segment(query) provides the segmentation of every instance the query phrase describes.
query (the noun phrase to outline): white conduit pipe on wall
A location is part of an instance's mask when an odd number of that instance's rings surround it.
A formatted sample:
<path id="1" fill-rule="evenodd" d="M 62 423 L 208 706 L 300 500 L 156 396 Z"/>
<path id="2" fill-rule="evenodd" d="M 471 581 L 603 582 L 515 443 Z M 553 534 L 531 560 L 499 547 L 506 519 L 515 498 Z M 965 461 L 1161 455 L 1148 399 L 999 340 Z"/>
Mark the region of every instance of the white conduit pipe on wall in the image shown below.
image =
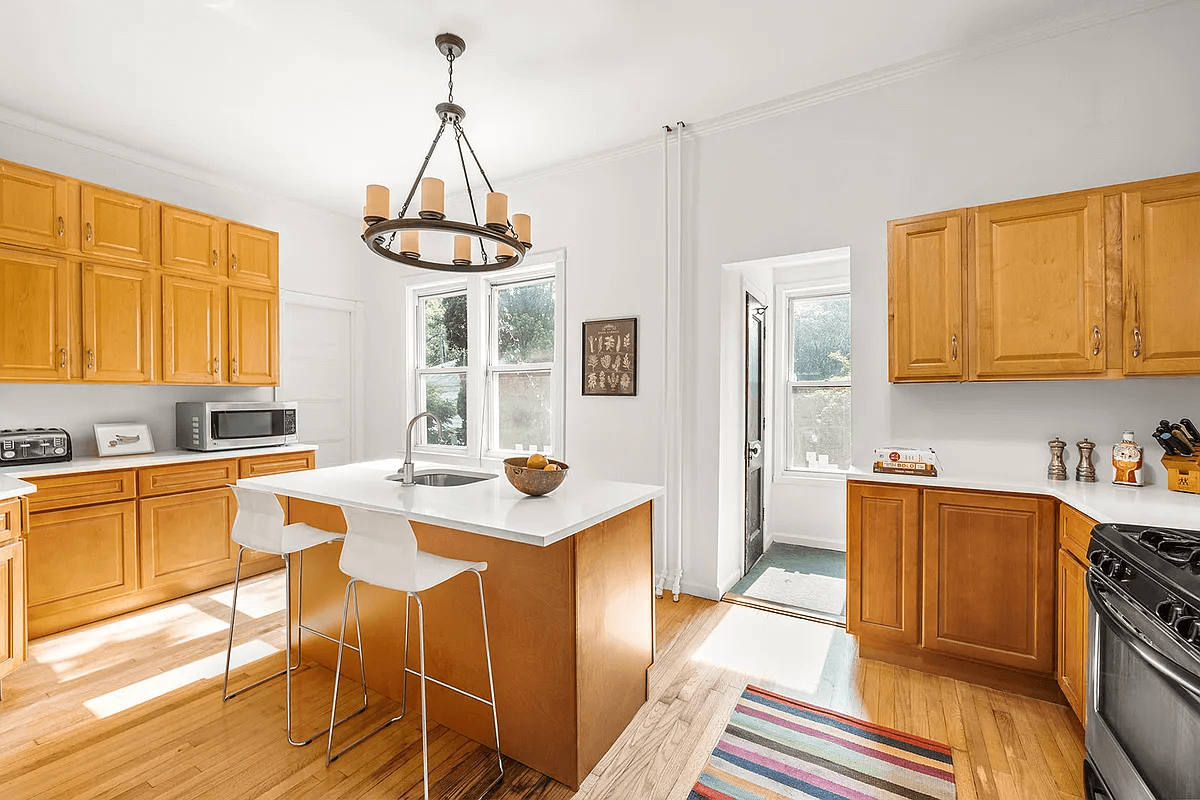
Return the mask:
<path id="1" fill-rule="evenodd" d="M 656 594 L 660 597 L 669 583 L 675 602 L 679 600 L 682 571 L 682 419 L 680 377 L 681 372 L 680 325 L 681 291 L 683 174 L 682 169 L 682 134 L 685 124 L 679 121 L 674 128 L 663 126 L 663 201 L 664 249 L 663 256 L 665 309 L 663 331 L 665 370 L 664 402 L 663 406 L 664 456 L 666 496 L 664 500 L 664 531 L 659 572 L 656 578 Z M 671 252 L 671 196 L 669 154 L 670 135 L 673 131 L 675 135 L 676 157 L 676 180 L 674 210 L 675 258 Z"/>

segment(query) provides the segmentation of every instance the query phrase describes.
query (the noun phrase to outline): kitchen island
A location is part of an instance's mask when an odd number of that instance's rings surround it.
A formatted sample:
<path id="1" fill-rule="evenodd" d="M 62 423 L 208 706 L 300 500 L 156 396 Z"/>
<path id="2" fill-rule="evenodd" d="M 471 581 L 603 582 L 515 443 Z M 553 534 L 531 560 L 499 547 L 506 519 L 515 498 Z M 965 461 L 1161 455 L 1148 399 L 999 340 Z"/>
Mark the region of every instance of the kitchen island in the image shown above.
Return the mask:
<path id="1" fill-rule="evenodd" d="M 651 529 L 652 501 L 664 494 L 661 487 L 569 476 L 559 489 L 542 497 L 525 497 L 500 476 L 461 486 L 405 486 L 387 478 L 401 470 L 397 459 L 241 480 L 237 484 L 287 497 L 288 520 L 344 533 L 343 505 L 403 515 L 411 521 L 421 549 L 444 557 L 489 563 L 484 576 L 502 753 L 576 789 L 647 700 L 647 670 L 655 657 Z M 478 595 L 468 574 L 421 594 L 425 605 L 427 674 L 481 696 L 488 695 Z M 402 696 L 404 595 L 363 584 L 360 593 L 360 615 L 369 687 L 399 701 Z M 334 542 L 305 552 L 303 606 L 305 624 L 337 637 L 347 577 L 337 568 L 341 545 Z M 432 683 L 428 684 L 428 718 L 491 747 L 491 720 L 488 708 Z M 337 647 L 315 637 L 305 638 L 304 656 L 333 669 Z M 419 691 L 414 676 L 409 676 L 408 706 L 419 712 Z M 352 651 L 347 651 L 342 674 L 359 679 Z M 352 616 L 346 640 L 355 641 Z M 440 466 L 418 463 L 418 473 Z M 416 668 L 416 646 L 410 654 L 410 667 Z"/>

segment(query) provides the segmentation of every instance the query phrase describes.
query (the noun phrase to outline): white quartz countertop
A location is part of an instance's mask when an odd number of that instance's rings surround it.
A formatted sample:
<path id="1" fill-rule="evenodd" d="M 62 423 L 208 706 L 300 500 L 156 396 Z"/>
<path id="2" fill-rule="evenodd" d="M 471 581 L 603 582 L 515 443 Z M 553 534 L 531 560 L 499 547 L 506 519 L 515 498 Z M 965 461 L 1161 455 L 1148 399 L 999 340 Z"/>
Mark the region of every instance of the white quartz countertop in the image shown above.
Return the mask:
<path id="1" fill-rule="evenodd" d="M 1056 481 L 1035 477 L 993 476 L 984 474 L 939 476 L 934 478 L 875 473 L 852 467 L 847 476 L 850 480 L 911 485 L 932 488 L 963 489 L 1044 495 L 1058 499 L 1098 522 L 1192 529 L 1200 529 L 1200 495 L 1169 491 L 1164 484 L 1135 487 L 1114 486 L 1111 482 L 1084 483 L 1072 480 Z"/>
<path id="2" fill-rule="evenodd" d="M 64 474 L 159 466 L 166 464 L 213 460 L 221 460 L 266 455 L 313 451 L 317 449 L 317 445 L 311 444 L 288 445 L 207 452 L 184 450 L 170 450 L 141 455 L 77 458 L 68 462 L 0 468 L 0 478 L 7 476 L 25 478 Z"/>
<path id="3" fill-rule="evenodd" d="M 20 496 L 32 493 L 36 491 L 36 487 L 32 484 L 9 475 L 0 474 L 0 501 L 7 500 Z"/>
<path id="4" fill-rule="evenodd" d="M 321 503 L 350 506 L 401 514 L 412 520 L 538 546 L 548 546 L 596 524 L 665 494 L 660 486 L 591 479 L 569 474 L 559 489 L 540 497 L 529 497 L 514 489 L 504 476 L 456 487 L 405 486 L 385 478 L 400 471 L 402 459 L 392 459 L 239 480 L 238 485 Z M 460 471 L 440 464 L 417 462 L 416 471 L 438 469 Z"/>

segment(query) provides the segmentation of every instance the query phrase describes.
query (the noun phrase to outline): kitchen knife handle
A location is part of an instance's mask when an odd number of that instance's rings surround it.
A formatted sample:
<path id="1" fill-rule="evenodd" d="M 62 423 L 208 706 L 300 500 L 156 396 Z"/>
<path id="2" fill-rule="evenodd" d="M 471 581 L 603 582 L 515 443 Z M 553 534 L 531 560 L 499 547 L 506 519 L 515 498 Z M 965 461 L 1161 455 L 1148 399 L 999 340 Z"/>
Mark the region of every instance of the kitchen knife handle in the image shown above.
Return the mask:
<path id="1" fill-rule="evenodd" d="M 1190 419 L 1186 418 L 1181 418 L 1180 423 L 1194 441 L 1200 441 L 1200 430 L 1194 425 Z"/>
<path id="2" fill-rule="evenodd" d="M 1140 326 L 1135 326 L 1133 330 L 1133 336 L 1134 342 L 1132 354 L 1132 358 L 1138 358 L 1141 356 L 1142 346 L 1142 337 L 1140 329 Z"/>
<path id="3" fill-rule="evenodd" d="M 952 361 L 957 361 L 958 357 L 958 345 L 957 334 L 952 334 L 951 343 L 951 357 Z"/>
<path id="4" fill-rule="evenodd" d="M 1098 326 L 1093 326 L 1093 356 L 1098 356 L 1101 351 L 1101 332 Z"/>

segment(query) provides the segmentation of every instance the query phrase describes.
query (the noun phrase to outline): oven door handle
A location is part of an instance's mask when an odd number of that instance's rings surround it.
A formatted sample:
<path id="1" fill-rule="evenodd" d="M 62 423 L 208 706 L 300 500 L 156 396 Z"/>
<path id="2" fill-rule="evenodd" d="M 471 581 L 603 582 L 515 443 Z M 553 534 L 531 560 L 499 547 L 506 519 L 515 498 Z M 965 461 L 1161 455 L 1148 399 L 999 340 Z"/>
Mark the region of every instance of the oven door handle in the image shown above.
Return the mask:
<path id="1" fill-rule="evenodd" d="M 1200 700 L 1200 679 L 1145 642 L 1136 628 L 1112 608 L 1104 596 L 1107 591 L 1094 571 L 1089 570 L 1086 576 L 1086 586 L 1092 605 L 1096 612 L 1111 628 L 1115 634 L 1166 679 L 1188 691 Z"/>

